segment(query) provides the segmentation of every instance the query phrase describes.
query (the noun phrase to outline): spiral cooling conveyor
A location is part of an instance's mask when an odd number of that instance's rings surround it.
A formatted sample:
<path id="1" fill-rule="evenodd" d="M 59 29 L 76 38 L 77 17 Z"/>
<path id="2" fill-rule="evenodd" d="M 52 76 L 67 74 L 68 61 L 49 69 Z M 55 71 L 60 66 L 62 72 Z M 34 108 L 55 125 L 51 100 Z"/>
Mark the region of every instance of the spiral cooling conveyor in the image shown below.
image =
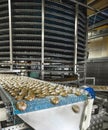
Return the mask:
<path id="1" fill-rule="evenodd" d="M 0 130 L 11 130 L 15 129 L 19 130 L 23 129 L 48 130 L 86 130 L 90 123 L 91 114 L 92 106 L 93 102 L 92 93 L 87 91 L 82 88 L 77 88 L 73 84 L 73 82 L 78 83 L 78 78 L 80 81 L 84 81 L 84 67 L 86 43 L 86 8 L 81 6 L 81 4 L 77 4 L 71 0 L 0 0 Z M 22 74 L 27 74 L 26 76 L 11 74 L 9 73 L 18 71 L 19 69 Z M 87 0 L 77 0 L 80 2 L 85 3 Z M 52 83 L 48 81 L 54 81 L 57 83 Z M 36 78 L 41 78 L 44 80 L 39 80 Z M 37 79 L 30 78 L 32 77 Z"/>
<path id="2" fill-rule="evenodd" d="M 77 64 L 85 60 L 86 37 L 86 9 L 80 6 L 80 4 L 76 10 L 76 4 L 72 2 L 64 0 L 46 0 L 42 1 L 42 0 L 1 0 L 0 3 L 0 60 L 2 64 L 0 68 L 9 68 L 10 60 L 12 61 L 13 69 L 25 69 L 30 75 L 31 71 L 36 71 L 40 73 L 44 65 L 44 75 L 47 80 L 50 79 L 64 78 L 68 77 L 69 78 L 73 75 L 74 71 L 75 58 L 76 58 Z M 76 53 L 75 49 L 75 45 L 76 37 L 78 42 L 77 53 Z M 75 18 L 77 18 L 78 25 L 75 29 Z M 12 49 L 11 47 L 12 53 L 10 50 L 10 41 L 12 44 Z M 9 14 L 11 10 L 11 24 Z M 11 6 L 9 11 L 9 1 Z M 75 30 L 77 30 L 77 36 L 75 34 Z M 86 2 L 83 0 L 79 2 Z M 9 33 L 10 29 L 12 34 Z M 84 66 L 81 71 L 84 70 Z M 77 56 L 75 57 L 75 52 Z M 33 69 L 33 65 L 34 67 L 36 69 Z M 84 73 L 82 73 L 83 78 Z M 44 48 L 41 47 L 44 45 Z M 11 29 L 10 26 L 8 26 L 11 25 Z"/>

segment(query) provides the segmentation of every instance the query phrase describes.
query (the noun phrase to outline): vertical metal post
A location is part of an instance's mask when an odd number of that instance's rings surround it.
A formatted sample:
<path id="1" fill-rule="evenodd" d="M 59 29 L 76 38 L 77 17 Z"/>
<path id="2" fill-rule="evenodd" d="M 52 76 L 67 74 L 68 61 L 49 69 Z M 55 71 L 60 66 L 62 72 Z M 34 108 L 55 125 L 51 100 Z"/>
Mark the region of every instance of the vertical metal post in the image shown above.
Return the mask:
<path id="1" fill-rule="evenodd" d="M 75 13 L 75 44 L 74 57 L 74 74 L 77 74 L 77 55 L 78 41 L 78 4 L 76 4 L 75 11 L 76 15 Z"/>
<path id="2" fill-rule="evenodd" d="M 42 0 L 42 40 L 41 44 L 42 42 L 41 47 L 41 77 L 43 81 L 44 79 L 44 29 L 45 15 L 45 10 L 44 12 L 45 8 L 44 5 L 45 7 L 45 0 Z"/>
<path id="3" fill-rule="evenodd" d="M 12 21 L 11 8 L 11 0 L 8 0 L 8 4 L 9 18 L 9 36 L 10 50 L 10 65 L 11 63 L 10 67 L 11 71 L 13 68 L 13 46 L 12 42 L 13 44 L 12 37 Z"/>
<path id="4" fill-rule="evenodd" d="M 87 33 L 86 33 L 86 49 L 85 50 L 87 50 L 85 51 L 85 62 L 84 62 L 84 84 L 86 84 L 86 73 L 87 73 L 87 57 L 88 57 L 88 21 L 87 21 L 87 24 L 86 24 L 86 31 Z M 87 19 L 88 20 L 88 19 Z"/>

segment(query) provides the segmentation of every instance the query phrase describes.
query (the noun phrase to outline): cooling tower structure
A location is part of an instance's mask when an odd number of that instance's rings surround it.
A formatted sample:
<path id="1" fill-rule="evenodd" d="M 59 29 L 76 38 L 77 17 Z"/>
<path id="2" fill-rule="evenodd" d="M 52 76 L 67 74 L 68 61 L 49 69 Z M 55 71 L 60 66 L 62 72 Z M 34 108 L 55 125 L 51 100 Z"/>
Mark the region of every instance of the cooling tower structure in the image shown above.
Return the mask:
<path id="1" fill-rule="evenodd" d="M 71 79 L 71 76 L 77 73 L 79 68 L 79 71 L 84 71 L 84 66 L 81 65 L 82 70 L 77 66 L 85 60 L 86 40 L 86 22 L 87 24 L 86 8 L 73 2 L 69 0 L 0 0 L 0 61 L 1 69 L 19 69 L 26 72 L 30 74 L 34 72 L 38 73 L 42 78 L 55 80 L 61 78 L 67 78 L 67 77 Z M 83 3 L 87 2 L 84 0 L 78 0 Z M 84 73 L 82 72 L 81 76 L 83 79 Z"/>

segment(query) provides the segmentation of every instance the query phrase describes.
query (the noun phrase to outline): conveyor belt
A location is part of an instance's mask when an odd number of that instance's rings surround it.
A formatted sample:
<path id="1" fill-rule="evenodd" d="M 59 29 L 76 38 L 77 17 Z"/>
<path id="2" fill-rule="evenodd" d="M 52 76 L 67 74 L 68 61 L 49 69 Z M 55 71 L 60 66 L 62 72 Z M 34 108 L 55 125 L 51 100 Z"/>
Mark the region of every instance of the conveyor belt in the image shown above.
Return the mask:
<path id="1" fill-rule="evenodd" d="M 52 101 L 50 101 L 52 97 L 56 97 L 54 95 L 46 96 L 43 98 L 38 98 L 40 97 L 33 99 L 35 100 L 28 101 L 23 99 L 21 100 L 16 100 L 15 97 L 11 96 L 9 91 L 8 93 L 7 91 L 11 86 L 11 91 L 13 85 L 13 89 L 17 88 L 16 84 L 21 86 L 23 87 L 25 85 L 23 84 L 27 85 L 25 84 L 30 84 L 31 81 L 31 86 L 28 87 L 32 88 L 35 83 L 34 89 L 37 88 L 37 90 L 39 85 L 41 88 L 42 84 L 44 88 L 45 87 L 45 83 L 46 83 L 47 86 L 49 84 L 49 87 L 53 88 L 51 90 L 57 86 L 57 84 L 51 84 L 53 83 L 44 82 L 39 80 L 35 80 L 30 78 L 25 77 L 21 76 L 23 77 L 12 75 L 6 75 L 1 74 L 0 77 L 0 81 L 2 85 L 0 87 L 0 93 L 2 94 L 0 94 L 4 103 L 6 103 L 11 104 L 11 105 L 13 109 L 13 113 L 14 115 L 19 114 L 35 111 L 37 111 L 39 110 L 51 108 L 61 106 L 69 104 L 83 101 L 87 100 L 88 96 L 87 98 L 87 93 L 83 90 L 78 89 L 74 88 L 72 88 L 72 92 L 73 93 L 71 93 L 66 96 L 62 96 L 58 95 L 57 97 L 59 98 L 59 102 L 55 105 L 50 102 Z M 16 103 L 21 101 L 25 101 L 26 105 L 27 103 L 27 108 L 23 111 L 18 110 L 18 108 L 16 108 Z M 71 90 L 69 87 L 64 86 L 64 91 L 65 89 L 68 93 L 69 88 Z M 62 88 L 63 88 L 63 86 L 58 85 Z M 12 80 L 14 81 L 13 83 L 11 82 Z M 17 93 L 20 95 L 19 93 L 21 92 Z M 78 95 L 76 94 L 79 93 Z M 23 85 L 21 85 L 22 83 Z"/>
<path id="2" fill-rule="evenodd" d="M 56 105 L 56 106 L 52 104 L 49 102 L 51 97 L 48 97 L 44 99 L 37 99 L 33 101 L 29 102 L 30 101 L 27 102 L 26 100 L 26 103 L 28 107 L 25 111 L 20 111 L 17 109 L 16 108 L 16 101 L 9 95 L 9 97 L 11 100 L 13 104 L 14 110 L 13 111 L 14 115 L 19 114 L 21 114 L 34 111 L 45 109 L 51 108 L 52 106 L 52 108 L 55 107 L 66 105 L 72 103 L 81 102 L 79 101 L 84 101 L 88 98 L 87 97 L 83 95 L 78 97 L 77 97 L 74 95 L 70 95 L 69 97 L 65 98 L 59 97 L 60 99 L 60 103 Z M 1 90 L 3 88 L 0 88 L 0 92 Z M 9 94 L 5 93 L 6 94 L 8 95 Z"/>
<path id="3" fill-rule="evenodd" d="M 15 129 L 20 122 L 22 123 L 23 122 L 17 118 L 19 117 L 30 126 L 35 129 L 40 130 L 49 130 L 47 129 L 56 130 L 54 129 L 60 130 L 61 127 L 64 130 L 74 130 L 72 129 L 79 130 L 83 128 L 85 128 L 82 130 L 86 130 L 89 125 L 91 113 L 92 103 L 93 105 L 93 100 L 90 96 L 89 93 L 82 89 L 60 85 L 35 79 L 30 78 L 22 76 L 18 76 L 9 74 L 0 74 L 0 93 L 2 100 L 5 105 L 6 110 L 8 114 L 6 115 L 10 116 L 11 122 L 12 120 L 15 126 L 7 128 L 9 129 L 13 128 Z M 50 113 L 50 116 L 47 115 Z M 30 96 L 29 98 L 27 97 Z"/>

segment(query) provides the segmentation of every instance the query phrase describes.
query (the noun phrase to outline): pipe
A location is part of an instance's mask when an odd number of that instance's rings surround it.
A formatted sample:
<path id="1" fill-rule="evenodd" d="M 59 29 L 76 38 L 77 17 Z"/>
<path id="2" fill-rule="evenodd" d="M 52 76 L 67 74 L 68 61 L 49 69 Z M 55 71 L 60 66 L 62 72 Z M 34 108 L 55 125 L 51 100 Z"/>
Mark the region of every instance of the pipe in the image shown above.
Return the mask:
<path id="1" fill-rule="evenodd" d="M 10 69 L 13 70 L 13 47 L 12 42 L 13 44 L 12 37 L 12 22 L 11 9 L 11 0 L 8 0 L 8 4 L 9 16 L 9 34 L 10 48 Z"/>
<path id="2" fill-rule="evenodd" d="M 44 7 L 45 3 L 44 0 L 42 0 L 42 39 L 41 52 L 41 77 L 43 81 L 44 79 L 44 29 L 45 15 L 45 11 L 44 13 L 45 9 Z"/>
<path id="3" fill-rule="evenodd" d="M 78 47 L 78 4 L 76 4 L 76 8 L 75 11 L 76 9 L 75 14 L 76 12 L 75 17 L 75 44 L 74 57 L 74 74 L 77 74 L 77 53 L 78 49 L 77 51 Z"/>

